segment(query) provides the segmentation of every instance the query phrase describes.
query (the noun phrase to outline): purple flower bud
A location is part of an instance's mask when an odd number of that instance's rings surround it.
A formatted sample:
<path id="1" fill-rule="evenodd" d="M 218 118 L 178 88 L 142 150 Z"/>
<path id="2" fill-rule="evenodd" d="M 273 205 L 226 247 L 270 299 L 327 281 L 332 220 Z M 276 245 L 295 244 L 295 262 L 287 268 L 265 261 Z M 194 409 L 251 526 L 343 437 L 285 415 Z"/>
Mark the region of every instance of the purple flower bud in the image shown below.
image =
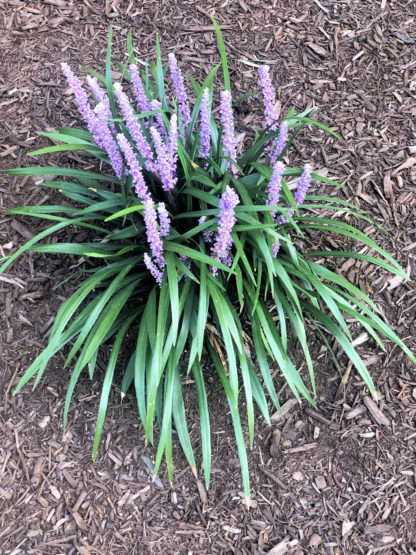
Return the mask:
<path id="1" fill-rule="evenodd" d="M 165 143 L 164 144 L 160 135 L 156 128 L 152 126 L 150 129 L 157 156 L 157 168 L 160 178 L 162 182 L 163 189 L 166 191 L 173 189 L 176 183 L 177 179 L 172 173 L 172 166 L 171 162 L 168 158 L 168 154 Z"/>
<path id="2" fill-rule="evenodd" d="M 151 258 L 148 253 L 144 253 L 144 262 L 146 266 L 146 267 L 154 278 L 160 287 L 161 286 L 163 278 L 163 274 L 152 261 Z"/>
<path id="3" fill-rule="evenodd" d="M 210 149 L 210 122 L 209 89 L 205 87 L 202 97 L 200 109 L 201 120 L 200 131 L 200 150 L 199 154 L 201 158 L 205 160 L 208 158 Z"/>
<path id="4" fill-rule="evenodd" d="M 155 210 L 153 201 L 149 199 L 144 202 L 144 217 L 147 233 L 147 237 L 151 250 L 153 258 L 155 259 L 160 269 L 162 269 L 166 264 L 163 254 L 163 245 L 160 234 L 157 227 L 157 215 Z"/>
<path id="5" fill-rule="evenodd" d="M 211 243 L 213 239 L 213 231 L 203 231 L 203 237 L 205 242 L 207 243 Z M 206 216 L 203 216 L 199 218 L 198 223 L 200 225 L 206 222 Z"/>
<path id="6" fill-rule="evenodd" d="M 230 91 L 226 90 L 221 92 L 221 104 L 220 108 L 221 114 L 221 122 L 223 126 L 223 137 L 222 139 L 225 153 L 231 160 L 235 161 L 236 157 L 236 147 L 234 131 L 234 125 L 231 102 L 232 102 Z M 235 177 L 237 174 L 237 168 L 231 163 L 231 171 Z M 230 167 L 230 163 L 228 160 L 226 167 Z"/>
<path id="7" fill-rule="evenodd" d="M 283 172 L 285 168 L 283 162 L 277 162 L 274 167 L 269 185 L 267 190 L 268 194 L 268 199 L 266 202 L 266 206 L 275 206 L 278 204 L 282 185 L 281 181 Z M 276 216 L 276 212 L 274 211 L 270 213 L 274 219 Z"/>
<path id="8" fill-rule="evenodd" d="M 116 130 L 111 111 L 109 99 L 106 93 L 99 85 L 96 79 L 88 75 L 87 81 L 91 90 L 98 102 L 98 103 L 102 103 L 104 107 L 103 116 L 108 119 L 108 124 L 113 133 L 116 134 Z"/>
<path id="9" fill-rule="evenodd" d="M 177 114 L 175 113 L 171 116 L 170 122 L 169 133 L 167 154 L 172 176 L 176 175 L 176 167 L 178 155 L 177 156 L 178 142 L 178 135 L 177 118 Z"/>
<path id="10" fill-rule="evenodd" d="M 149 104 L 137 66 L 134 64 L 130 64 L 129 69 L 131 75 L 131 79 L 138 107 L 141 112 L 146 112 L 150 110 Z"/>
<path id="11" fill-rule="evenodd" d="M 273 90 L 269 73 L 270 67 L 266 65 L 258 69 L 260 85 L 262 89 L 264 99 L 265 115 L 266 123 L 267 127 L 269 127 L 271 131 L 275 130 L 276 126 L 277 118 L 275 111 L 275 106 L 276 102 L 275 95 L 275 91 Z"/>
<path id="12" fill-rule="evenodd" d="M 275 257 L 276 257 L 280 249 L 280 242 L 278 238 L 276 238 L 273 244 L 272 254 L 274 258 Z"/>
<path id="13" fill-rule="evenodd" d="M 166 136 L 166 129 L 164 121 L 161 112 L 154 114 L 153 118 L 155 118 L 156 122 L 154 126 L 155 126 L 159 133 L 162 137 Z M 160 101 L 156 99 L 153 99 L 150 104 L 149 106 L 149 110 L 160 110 L 162 106 Z M 152 118 L 152 116 L 149 117 Z"/>
<path id="14" fill-rule="evenodd" d="M 130 173 L 132 175 L 134 188 L 137 195 L 143 202 L 151 198 L 148 191 L 147 186 L 144 180 L 142 172 L 135 153 L 133 149 L 128 141 L 124 135 L 120 133 L 117 137 L 118 142 L 125 155 L 125 156 Z"/>
<path id="15" fill-rule="evenodd" d="M 270 147 L 270 159 L 271 165 L 274 165 L 285 147 L 288 137 L 288 125 L 286 121 L 283 121 L 280 126 L 279 131 L 279 136 L 275 139 L 273 141 Z"/>
<path id="16" fill-rule="evenodd" d="M 165 236 L 169 235 L 171 222 L 167 211 L 164 203 L 159 203 L 158 208 L 159 219 L 161 231 L 161 236 Z"/>
<path id="17" fill-rule="evenodd" d="M 87 125 L 90 132 L 93 133 L 93 127 L 96 119 L 92 109 L 91 109 L 86 92 L 85 92 L 79 79 L 75 75 L 72 71 L 67 63 L 61 63 L 61 67 L 62 71 L 66 78 L 70 87 L 74 93 L 75 101 Z"/>
<path id="18" fill-rule="evenodd" d="M 110 159 L 111 164 L 118 178 L 122 178 L 123 168 L 123 160 L 116 143 L 111 133 L 106 120 L 107 112 L 105 105 L 103 103 L 99 103 L 96 108 L 96 112 L 97 116 L 94 128 L 94 137 L 97 143 L 100 146 L 105 149 Z"/>
<path id="19" fill-rule="evenodd" d="M 230 265 L 231 260 L 229 254 L 232 244 L 231 232 L 236 220 L 234 213 L 234 209 L 239 203 L 239 198 L 236 192 L 231 188 L 228 185 L 220 200 L 220 210 L 218 230 L 215 240 L 215 244 L 212 248 L 212 256 L 225 264 Z M 211 271 L 216 276 L 218 269 L 212 266 Z"/>
<path id="20" fill-rule="evenodd" d="M 143 135 L 141 127 L 133 110 L 129 102 L 127 95 L 123 92 L 120 83 L 115 83 L 114 88 L 115 94 L 118 100 L 125 123 L 142 156 L 145 160 L 145 164 L 147 171 L 156 172 L 156 167 L 153 161 L 153 153 L 144 135 Z"/>
<path id="21" fill-rule="evenodd" d="M 169 57 L 169 64 L 171 76 L 174 86 L 179 106 L 179 112 L 181 119 L 182 124 L 185 126 L 191 122 L 191 117 L 190 110 L 187 98 L 187 95 L 181 71 L 178 66 L 176 58 L 174 54 L 170 52 Z"/>
<path id="22" fill-rule="evenodd" d="M 310 165 L 306 164 L 304 167 L 303 171 L 299 180 L 294 198 L 295 202 L 297 206 L 301 205 L 304 201 L 307 191 L 311 183 L 311 177 L 312 169 Z"/>

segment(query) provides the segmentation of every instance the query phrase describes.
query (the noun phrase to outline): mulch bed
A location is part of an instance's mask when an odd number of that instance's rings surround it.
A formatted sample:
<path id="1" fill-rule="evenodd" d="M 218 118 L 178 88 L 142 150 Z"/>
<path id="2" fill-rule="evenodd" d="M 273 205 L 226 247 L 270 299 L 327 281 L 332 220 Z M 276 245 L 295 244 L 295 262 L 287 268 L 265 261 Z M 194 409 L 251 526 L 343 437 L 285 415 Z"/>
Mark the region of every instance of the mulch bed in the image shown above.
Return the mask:
<path id="1" fill-rule="evenodd" d="M 98 462 L 91 462 L 92 437 L 100 390 L 100 382 L 80 381 L 75 394 L 67 434 L 62 433 L 63 400 L 68 379 L 61 355 L 56 357 L 35 392 L 28 387 L 15 397 L 12 392 L 20 376 L 45 344 L 54 313 L 72 289 L 71 282 L 58 287 L 76 258 L 27 255 L 0 279 L 0 554 L 249 553 L 325 553 L 414 553 L 416 549 L 416 369 L 396 347 L 382 353 L 368 340 L 359 346 L 378 388 L 380 404 L 374 405 L 356 373 L 350 372 L 340 352 L 345 381 L 337 374 L 326 350 L 314 344 L 318 386 L 317 410 L 293 402 L 284 386 L 279 393 L 288 415 L 283 422 L 276 417 L 271 428 L 258 420 L 255 450 L 249 454 L 253 496 L 251 511 L 244 509 L 238 458 L 226 406 L 213 381 L 208 400 L 219 408 L 213 412 L 213 478 L 209 493 L 195 480 L 179 450 L 175 446 L 175 481 L 171 487 L 163 471 L 155 484 L 149 480 L 153 449 L 144 447 L 144 435 L 137 418 L 134 397 L 129 395 L 120 404 L 120 391 L 114 386 Z M 80 76 L 84 65 L 103 71 L 108 27 L 113 21 L 115 58 L 123 59 L 127 31 L 132 27 L 138 59 L 154 56 L 155 36 L 159 32 L 165 56 L 177 44 L 177 56 L 185 73 L 200 78 L 219 60 L 209 14 L 216 16 L 225 37 L 235 95 L 256 89 L 256 67 L 264 62 L 271 65 L 283 115 L 293 104 L 300 110 L 319 105 L 319 117 L 344 137 L 340 142 L 314 129 L 297 139 L 294 164 L 311 159 L 314 167 L 326 170 L 345 184 L 340 196 L 360 206 L 390 233 L 384 236 L 373 226 L 362 227 L 415 276 L 416 268 L 415 184 L 416 180 L 416 12 L 413 0 L 348 1 L 260 0 L 189 2 L 125 1 L 5 0 L 1 8 L 0 123 L 0 165 L 5 168 L 55 161 L 27 158 L 28 152 L 47 143 L 36 132 L 74 122 L 78 117 L 58 64 L 66 60 Z M 416 352 L 416 300 L 414 284 L 394 278 L 362 261 L 339 261 L 338 269 L 374 298 L 397 333 Z M 0 177 L 0 207 L 48 202 L 50 193 L 29 178 Z M 9 253 L 42 228 L 4 215 L 0 221 L 0 248 Z M 239 115 L 241 130 L 249 130 L 260 113 L 258 100 L 251 98 Z M 184 386 L 192 435 L 198 437 L 192 386 Z M 58 161 L 85 165 L 87 161 L 65 154 Z M 341 248 L 342 240 L 331 236 L 326 246 Z"/>

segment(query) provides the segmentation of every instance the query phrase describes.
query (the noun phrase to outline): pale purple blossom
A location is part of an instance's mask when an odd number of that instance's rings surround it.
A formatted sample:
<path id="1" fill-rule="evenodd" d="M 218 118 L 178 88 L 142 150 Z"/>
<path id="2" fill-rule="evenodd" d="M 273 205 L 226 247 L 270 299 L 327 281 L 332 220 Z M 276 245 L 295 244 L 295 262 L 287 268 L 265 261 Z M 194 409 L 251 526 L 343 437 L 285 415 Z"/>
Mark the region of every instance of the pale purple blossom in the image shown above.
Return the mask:
<path id="1" fill-rule="evenodd" d="M 136 100 L 138 108 L 142 112 L 146 112 L 150 110 L 149 104 L 143 85 L 137 66 L 134 64 L 130 64 L 129 69 L 131 75 L 131 79 Z"/>
<path id="2" fill-rule="evenodd" d="M 285 147 L 288 137 L 288 125 L 286 121 L 283 121 L 280 126 L 279 131 L 279 136 L 272 141 L 270 148 L 270 159 L 271 165 L 274 165 Z"/>
<path id="3" fill-rule="evenodd" d="M 311 177 L 312 169 L 310 165 L 306 164 L 300 177 L 294 197 L 294 199 L 296 206 L 300 206 L 304 201 L 307 191 L 311 183 Z M 277 223 L 283 224 L 288 222 L 289 220 L 288 216 L 293 217 L 295 210 L 289 206 L 286 215 L 282 215 L 277 218 Z"/>
<path id="4" fill-rule="evenodd" d="M 154 263 L 148 253 L 144 253 L 144 262 L 146 267 L 150 272 L 159 286 L 161 286 L 163 278 L 163 274 Z"/>
<path id="5" fill-rule="evenodd" d="M 137 157 L 132 147 L 127 139 L 124 135 L 120 133 L 117 137 L 118 142 L 125 156 L 129 170 L 130 174 L 132 175 L 134 188 L 137 195 L 143 202 L 151 198 L 150 197 L 142 172 L 141 168 L 138 162 Z"/>
<path id="6" fill-rule="evenodd" d="M 221 121 L 223 128 L 223 135 L 222 139 L 225 153 L 231 160 L 235 161 L 236 157 L 236 144 L 234 132 L 234 122 L 233 120 L 231 92 L 227 90 L 221 91 L 221 103 L 220 107 L 221 115 Z M 237 168 L 231 163 L 231 170 L 234 176 L 237 175 Z M 230 167 L 230 163 L 228 160 L 226 166 Z"/>
<path id="7" fill-rule="evenodd" d="M 108 96 L 104 90 L 99 86 L 98 81 L 90 76 L 88 76 L 87 81 L 91 90 L 98 102 L 104 106 L 103 115 L 108 121 L 108 124 L 113 134 L 116 134 L 116 129 L 111 111 L 110 104 Z"/>
<path id="8" fill-rule="evenodd" d="M 298 183 L 296 191 L 294 197 L 295 202 L 297 206 L 301 205 L 304 201 L 307 191 L 311 183 L 311 177 L 312 169 L 310 165 L 306 164 L 304 168 Z"/>
<path id="9" fill-rule="evenodd" d="M 182 124 L 185 126 L 191 122 L 191 117 L 190 110 L 185 87 L 181 71 L 178 66 L 176 58 L 174 54 L 170 52 L 169 56 L 169 64 L 171 77 L 173 82 L 179 106 L 179 112 L 181 119 Z"/>
<path id="10" fill-rule="evenodd" d="M 210 149 L 210 122 L 209 89 L 205 88 L 202 96 L 200 110 L 201 119 L 200 132 L 200 149 L 199 154 L 201 158 L 205 160 L 208 158 Z"/>
<path id="11" fill-rule="evenodd" d="M 176 183 L 177 179 L 172 170 L 172 164 L 168 158 L 168 154 L 166 146 L 163 141 L 159 133 L 153 125 L 150 129 L 157 156 L 157 167 L 158 173 L 162 183 L 163 188 L 165 191 L 169 191 L 173 189 Z"/>
<path id="12" fill-rule="evenodd" d="M 95 116 L 91 107 L 89 103 L 87 95 L 82 85 L 80 80 L 75 75 L 67 63 L 61 63 L 61 67 L 62 71 L 66 78 L 68 83 L 74 94 L 75 101 L 87 125 L 90 132 L 93 133 L 93 129 L 95 121 Z"/>
<path id="13" fill-rule="evenodd" d="M 205 242 L 207 243 L 211 243 L 213 239 L 213 231 L 205 230 L 207 231 L 203 231 L 203 237 Z M 198 224 L 201 225 L 206 222 L 206 216 L 201 216 L 198 221 Z"/>
<path id="14" fill-rule="evenodd" d="M 282 175 L 285 168 L 283 162 L 277 162 L 274 167 L 270 181 L 267 189 L 268 197 L 266 204 L 268 206 L 275 206 L 278 204 L 281 190 L 282 186 Z M 276 216 L 276 212 L 274 211 L 270 213 L 274 219 Z"/>
<path id="15" fill-rule="evenodd" d="M 144 202 L 144 217 L 146 228 L 148 242 L 150 246 L 153 258 L 155 259 L 160 269 L 162 269 L 166 264 L 163 254 L 163 245 L 157 225 L 157 216 L 153 201 L 149 199 Z"/>
<path id="16" fill-rule="evenodd" d="M 123 160 L 117 145 L 109 128 L 107 118 L 107 111 L 105 106 L 103 103 L 99 103 L 96 108 L 95 111 L 97 115 L 94 127 L 94 137 L 97 143 L 100 147 L 105 149 L 109 157 L 112 166 L 118 178 L 122 178 L 123 168 Z"/>
<path id="17" fill-rule="evenodd" d="M 220 211 L 218 229 L 215 239 L 214 245 L 211 251 L 214 258 L 229 266 L 231 262 L 229 254 L 232 244 L 231 232 L 236 220 L 234 212 L 235 207 L 239 204 L 239 198 L 236 192 L 227 185 L 226 189 L 220 200 Z M 211 271 L 216 276 L 218 269 L 212 266 Z"/>
<path id="18" fill-rule="evenodd" d="M 258 69 L 260 85 L 262 89 L 264 102 L 266 124 L 268 128 L 272 131 L 276 129 L 277 117 L 275 111 L 276 98 L 275 97 L 275 92 L 272 86 L 270 77 L 269 73 L 270 67 L 267 65 L 262 66 Z"/>
<path id="19" fill-rule="evenodd" d="M 153 116 L 156 120 L 154 125 L 157 129 L 160 135 L 163 137 L 166 135 L 166 129 L 162 114 L 159 112 L 153 115 Z M 160 110 L 162 106 L 161 102 L 157 99 L 153 99 L 150 104 L 148 109 L 152 111 L 156 110 Z"/>
<path id="20" fill-rule="evenodd" d="M 168 160 L 171 168 L 171 172 L 172 176 L 175 175 L 178 155 L 177 153 L 178 145 L 178 136 L 177 115 L 175 112 L 171 117 L 170 122 L 168 142 L 167 149 Z"/>
<path id="21" fill-rule="evenodd" d="M 273 257 L 276 257 L 280 249 L 281 244 L 278 238 L 277 237 L 273 243 L 272 253 Z"/>
<path id="22" fill-rule="evenodd" d="M 145 160 L 145 166 L 148 171 L 155 172 L 156 170 L 156 166 L 153 160 L 153 154 L 152 150 L 143 134 L 141 127 L 126 95 L 122 90 L 120 83 L 115 83 L 114 88 L 115 94 L 118 100 L 125 123 L 142 156 Z"/>
<path id="23" fill-rule="evenodd" d="M 169 235 L 170 229 L 171 220 L 170 219 L 164 203 L 160 202 L 158 206 L 158 212 L 161 232 L 161 236 L 165 236 Z"/>

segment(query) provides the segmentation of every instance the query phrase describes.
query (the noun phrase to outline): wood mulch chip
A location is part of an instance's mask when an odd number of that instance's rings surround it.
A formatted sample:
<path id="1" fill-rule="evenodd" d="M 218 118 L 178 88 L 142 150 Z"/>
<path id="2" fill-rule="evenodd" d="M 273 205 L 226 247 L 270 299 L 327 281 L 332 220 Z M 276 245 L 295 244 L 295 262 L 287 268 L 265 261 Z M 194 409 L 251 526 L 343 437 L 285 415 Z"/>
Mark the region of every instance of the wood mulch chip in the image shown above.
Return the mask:
<path id="1" fill-rule="evenodd" d="M 416 369 L 397 348 L 389 344 L 385 353 L 357 329 L 356 344 L 377 384 L 379 403 L 375 403 L 339 351 L 342 378 L 334 369 L 326 349 L 316 341 L 311 349 L 316 364 L 318 397 L 316 410 L 292 402 L 286 387 L 279 392 L 286 411 L 285 421 L 276 416 L 270 428 L 258 419 L 255 448 L 249 456 L 253 496 L 249 512 L 245 509 L 236 447 L 226 407 L 214 380 L 209 395 L 213 410 L 213 457 L 212 484 L 208 493 L 195 479 L 175 444 L 175 481 L 171 487 L 163 469 L 156 483 L 149 480 L 154 451 L 145 445 L 132 394 L 120 402 L 119 382 L 113 389 L 98 462 L 91 461 L 93 431 L 101 384 L 83 379 L 76 390 L 65 436 L 62 431 L 63 401 L 69 376 L 61 355 L 56 356 L 35 392 L 27 387 L 14 397 L 12 393 L 19 377 L 44 346 L 57 308 L 76 286 L 63 282 L 76 257 L 26 255 L 0 279 L 0 554 L 53 554 L 236 553 L 241 554 L 326 553 L 331 554 L 416 553 Z M 67 61 L 80 76 L 84 65 L 103 71 L 109 23 L 114 23 L 114 54 L 123 60 L 127 31 L 132 28 L 137 59 L 154 56 L 156 32 L 160 35 L 164 57 L 177 44 L 177 55 L 184 73 L 200 80 L 219 58 L 209 16 L 214 14 L 224 34 L 235 96 L 257 89 L 256 66 L 270 64 L 283 115 L 293 104 L 299 110 L 318 105 L 320 118 L 343 137 L 339 141 L 315 128 L 307 131 L 296 142 L 291 164 L 311 161 L 313 166 L 340 180 L 345 187 L 340 191 L 316 185 L 316 193 L 337 194 L 363 208 L 388 234 L 366 224 L 360 228 L 396 258 L 414 279 L 416 271 L 416 7 L 413 0 L 268 0 L 144 1 L 2 0 L 0 15 L 0 167 L 8 168 L 31 164 L 71 163 L 88 166 L 88 159 L 69 155 L 32 159 L 27 153 L 48 143 L 37 132 L 78 122 L 78 115 L 60 70 L 60 62 Z M 328 263 L 372 296 L 395 331 L 416 351 L 416 298 L 414 282 L 405 282 L 361 260 L 341 260 Z M 36 185 L 36 179 L 0 176 L 0 208 L 51 202 L 53 193 Z M 0 255 L 10 253 L 41 228 L 38 223 L 2 215 L 0 221 Z M 239 112 L 239 131 L 249 134 L 261 115 L 260 101 L 253 96 Z M 183 385 L 192 435 L 198 438 L 193 385 Z M 342 238 L 309 236 L 311 245 L 335 248 L 354 247 Z M 62 238 L 76 240 L 76 230 Z"/>

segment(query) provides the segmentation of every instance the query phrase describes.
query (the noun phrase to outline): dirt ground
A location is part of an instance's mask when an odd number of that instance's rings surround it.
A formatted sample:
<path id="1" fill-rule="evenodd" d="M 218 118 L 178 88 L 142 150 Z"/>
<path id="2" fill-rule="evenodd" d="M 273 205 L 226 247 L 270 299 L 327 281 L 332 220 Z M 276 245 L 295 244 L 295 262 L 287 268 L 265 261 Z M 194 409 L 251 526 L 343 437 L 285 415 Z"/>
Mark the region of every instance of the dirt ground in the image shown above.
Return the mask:
<path id="1" fill-rule="evenodd" d="M 27 255 L 0 279 L 0 554 L 8 554 L 245 554 L 322 553 L 335 554 L 416 553 L 416 375 L 414 366 L 389 343 L 385 354 L 368 341 L 359 346 L 379 391 L 380 405 L 374 407 L 360 378 L 352 371 L 344 388 L 326 350 L 316 341 L 313 350 L 319 382 L 317 411 L 292 402 L 284 386 L 279 392 L 288 414 L 284 422 L 274 420 L 272 428 L 258 420 L 255 450 L 249 454 L 253 496 L 251 511 L 244 509 L 237 453 L 225 400 L 219 396 L 215 381 L 208 395 L 213 411 L 213 480 L 208 493 L 195 479 L 176 446 L 174 483 L 171 488 L 163 470 L 157 485 L 148 480 L 153 449 L 144 447 L 144 435 L 138 421 L 133 394 L 120 403 L 119 381 L 113 389 L 98 462 L 91 462 L 93 429 L 101 384 L 84 379 L 77 387 L 66 435 L 62 434 L 63 399 L 69 376 L 57 355 L 36 391 L 27 386 L 15 397 L 12 392 L 20 376 L 45 344 L 55 311 L 71 290 L 71 282 L 58 287 L 76 258 Z M 199 79 L 219 60 L 209 15 L 215 15 L 224 33 L 235 95 L 256 89 L 256 67 L 266 62 L 271 66 L 283 114 L 294 104 L 299 111 L 313 105 L 319 106 L 319 117 L 342 135 L 341 142 L 314 130 L 296 140 L 292 164 L 303 160 L 339 179 L 346 187 L 339 195 L 363 208 L 390 233 L 382 236 L 372 225 L 362 228 L 407 268 L 413 279 L 416 274 L 416 6 L 413 0 L 235 0 L 196 2 L 186 1 L 0 0 L 0 167 L 8 168 L 37 163 L 68 162 L 84 167 L 89 162 L 75 156 L 39 159 L 27 158 L 26 153 L 47 143 L 37 132 L 53 127 L 73 124 L 78 116 L 58 64 L 66 60 L 80 76 L 84 65 L 103 72 L 109 23 L 114 22 L 114 57 L 123 61 L 127 31 L 132 28 L 137 59 L 153 58 L 156 33 L 160 35 L 164 58 L 175 45 L 183 72 Z M 403 282 L 361 261 L 339 261 L 339 271 L 372 295 L 397 333 L 416 351 L 416 298 L 414 281 Z M 50 193 L 30 179 L 0 176 L 0 208 L 48 202 Z M 5 216 L 2 209 L 0 220 L 0 248 L 7 254 L 33 235 L 39 223 Z M 240 116 L 240 131 L 249 130 L 260 114 L 259 101 L 250 99 Z M 198 442 L 192 385 L 185 385 L 188 420 Z M 270 453 L 272 433 L 277 428 L 282 434 L 281 450 L 273 458 Z M 327 247 L 342 248 L 342 238 L 322 238 Z M 340 355 L 341 370 L 348 371 L 345 359 Z"/>

